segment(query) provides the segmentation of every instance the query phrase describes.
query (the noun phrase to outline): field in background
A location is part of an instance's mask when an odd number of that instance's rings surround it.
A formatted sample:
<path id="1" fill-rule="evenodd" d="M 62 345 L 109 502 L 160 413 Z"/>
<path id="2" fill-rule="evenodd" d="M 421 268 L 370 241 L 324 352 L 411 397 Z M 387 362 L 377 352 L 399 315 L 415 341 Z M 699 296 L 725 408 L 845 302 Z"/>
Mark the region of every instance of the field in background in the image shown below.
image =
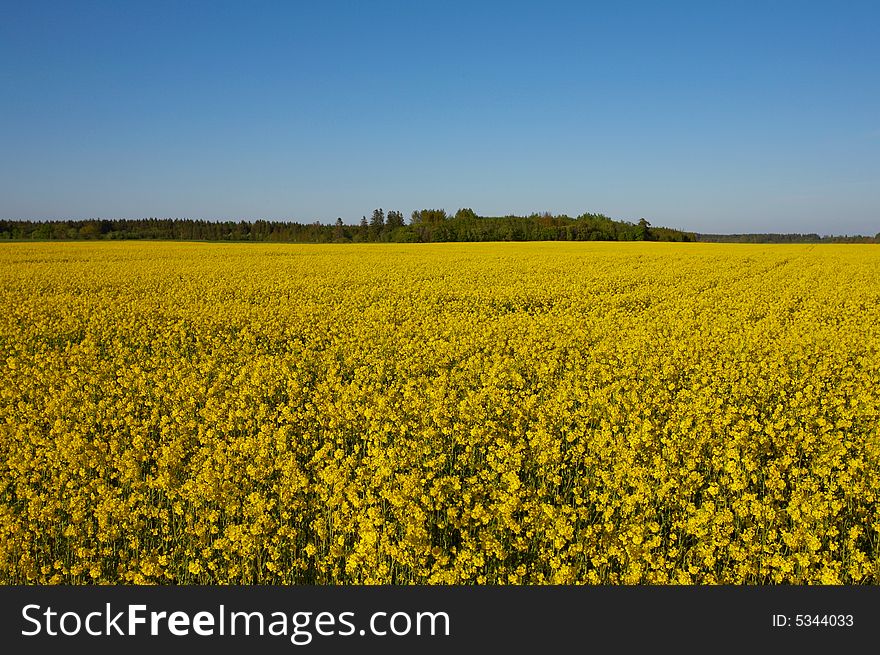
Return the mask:
<path id="1" fill-rule="evenodd" d="M 633 243 L 521 243 L 337 246 L 129 243 L 8 244 L 0 246 L 0 583 L 880 583 L 880 249 L 874 246 L 782 246 Z"/>

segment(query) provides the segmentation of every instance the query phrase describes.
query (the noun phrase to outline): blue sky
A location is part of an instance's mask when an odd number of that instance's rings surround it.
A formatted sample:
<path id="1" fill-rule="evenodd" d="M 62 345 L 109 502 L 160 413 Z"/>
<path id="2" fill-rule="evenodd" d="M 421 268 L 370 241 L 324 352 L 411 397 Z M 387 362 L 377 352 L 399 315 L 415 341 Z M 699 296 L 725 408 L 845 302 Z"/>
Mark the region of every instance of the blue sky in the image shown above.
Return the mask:
<path id="1" fill-rule="evenodd" d="M 376 207 L 410 212 L 420 207 L 471 208 L 483 215 L 545 211 L 574 215 L 587 211 L 705 232 L 780 231 L 877 234 L 880 227 L 880 3 L 868 2 L 301 2 L 0 2 L 0 217 L 30 219 L 168 216 L 217 219 L 256 218 L 355 222 Z"/>

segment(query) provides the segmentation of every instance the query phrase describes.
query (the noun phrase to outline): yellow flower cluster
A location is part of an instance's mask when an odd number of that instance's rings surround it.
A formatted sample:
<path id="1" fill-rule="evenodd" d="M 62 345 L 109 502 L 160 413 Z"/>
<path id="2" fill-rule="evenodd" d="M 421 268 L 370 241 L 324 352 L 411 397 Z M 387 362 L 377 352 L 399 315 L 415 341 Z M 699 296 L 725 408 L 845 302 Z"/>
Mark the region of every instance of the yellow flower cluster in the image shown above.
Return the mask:
<path id="1" fill-rule="evenodd" d="M 6 244 L 0 253 L 0 583 L 599 583 L 880 583 L 880 249 L 869 246 L 780 246 L 636 243 L 565 243 L 318 246 L 107 242 L 71 244 Z"/>

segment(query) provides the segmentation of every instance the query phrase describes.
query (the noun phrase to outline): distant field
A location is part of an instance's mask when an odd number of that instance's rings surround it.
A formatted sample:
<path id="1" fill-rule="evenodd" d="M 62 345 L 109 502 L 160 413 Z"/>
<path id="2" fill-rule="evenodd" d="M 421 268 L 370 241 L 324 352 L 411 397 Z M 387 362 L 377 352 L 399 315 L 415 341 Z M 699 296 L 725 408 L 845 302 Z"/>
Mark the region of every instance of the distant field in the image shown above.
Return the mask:
<path id="1" fill-rule="evenodd" d="M 880 583 L 880 246 L 605 243 L 264 245 L 124 242 L 0 244 L 0 583 Z"/>

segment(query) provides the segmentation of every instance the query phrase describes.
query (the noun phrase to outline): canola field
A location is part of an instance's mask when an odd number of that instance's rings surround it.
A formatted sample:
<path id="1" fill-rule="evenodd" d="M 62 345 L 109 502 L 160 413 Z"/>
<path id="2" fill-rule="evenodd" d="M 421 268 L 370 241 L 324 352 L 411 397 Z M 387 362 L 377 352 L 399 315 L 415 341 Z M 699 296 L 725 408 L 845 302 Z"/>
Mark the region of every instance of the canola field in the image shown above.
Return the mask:
<path id="1" fill-rule="evenodd" d="M 611 584 L 880 583 L 880 246 L 560 243 L 297 245 L 100 242 L 4 244 L 0 253 L 0 583 Z"/>

